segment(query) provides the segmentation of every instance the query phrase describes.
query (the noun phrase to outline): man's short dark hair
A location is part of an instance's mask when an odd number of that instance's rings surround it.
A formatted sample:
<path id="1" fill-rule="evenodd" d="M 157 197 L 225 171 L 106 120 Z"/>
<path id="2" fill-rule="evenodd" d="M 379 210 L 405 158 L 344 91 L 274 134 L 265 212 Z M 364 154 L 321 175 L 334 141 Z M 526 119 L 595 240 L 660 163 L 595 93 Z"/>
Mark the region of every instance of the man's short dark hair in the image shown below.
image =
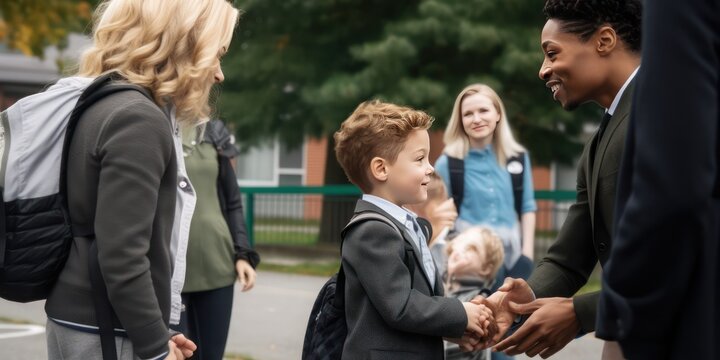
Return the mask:
<path id="1" fill-rule="evenodd" d="M 587 41 L 602 25 L 609 24 L 624 43 L 634 52 L 641 52 L 641 22 L 642 4 L 641 0 L 547 0 L 543 10 L 547 19 L 560 20 L 562 31 L 577 34 L 583 41 Z"/>

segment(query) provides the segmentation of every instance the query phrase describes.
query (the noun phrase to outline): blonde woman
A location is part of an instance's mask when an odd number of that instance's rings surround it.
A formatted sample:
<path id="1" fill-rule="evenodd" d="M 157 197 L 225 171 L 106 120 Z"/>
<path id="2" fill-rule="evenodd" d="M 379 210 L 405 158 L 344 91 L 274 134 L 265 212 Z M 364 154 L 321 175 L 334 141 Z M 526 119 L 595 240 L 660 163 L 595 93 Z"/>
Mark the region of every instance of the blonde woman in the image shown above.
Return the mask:
<path id="1" fill-rule="evenodd" d="M 182 335 L 171 336 L 169 325 L 179 321 L 188 229 L 195 201 L 192 188 L 185 174 L 180 130 L 206 122 L 210 113 L 208 98 L 213 84 L 223 80 L 219 59 L 227 51 L 238 17 L 238 10 L 225 0 L 110 0 L 102 3 L 97 10 L 93 32 L 94 44 L 82 57 L 78 76 L 61 80 L 57 86 L 85 86 L 85 101 L 95 100 L 80 116 L 69 146 L 67 165 L 67 198 L 74 237 L 68 261 L 46 303 L 48 358 L 53 359 L 96 359 L 100 358 L 143 359 L 180 359 L 191 356 L 196 347 Z M 102 336 L 105 326 L 103 304 L 110 305 L 110 333 Z M 98 81 L 113 78 L 111 85 L 99 86 Z M 102 285 L 105 297 L 93 298 Z M 112 92 L 113 86 L 135 87 Z"/>
<path id="2" fill-rule="evenodd" d="M 505 255 L 504 267 L 499 271 L 496 286 L 502 283 L 502 278 L 507 275 L 527 278 L 532 268 L 532 262 L 536 208 L 529 157 L 526 150 L 513 137 L 503 103 L 495 91 L 487 85 L 473 84 L 462 90 L 456 99 L 444 138 L 446 146 L 442 156 L 437 160 L 435 168 L 445 182 L 457 205 L 459 216 L 456 226 L 459 232 L 472 225 L 483 225 L 492 229 L 503 239 Z"/>

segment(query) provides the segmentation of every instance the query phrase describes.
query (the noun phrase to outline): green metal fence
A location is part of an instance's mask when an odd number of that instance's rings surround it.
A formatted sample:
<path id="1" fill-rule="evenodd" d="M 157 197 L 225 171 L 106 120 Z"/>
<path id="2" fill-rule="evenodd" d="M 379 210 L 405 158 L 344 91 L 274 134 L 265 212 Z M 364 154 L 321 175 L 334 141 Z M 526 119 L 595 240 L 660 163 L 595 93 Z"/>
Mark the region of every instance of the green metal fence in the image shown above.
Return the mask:
<path id="1" fill-rule="evenodd" d="M 339 232 L 352 215 L 355 203 L 362 193 L 358 188 L 352 185 L 331 185 L 323 186 L 241 187 L 245 202 L 244 208 L 250 244 L 265 245 L 313 246 L 325 244 L 337 246 L 339 239 Z M 575 199 L 575 191 L 536 191 L 535 196 L 538 202 L 536 247 L 537 251 L 545 251 L 565 218 L 568 209 Z"/>

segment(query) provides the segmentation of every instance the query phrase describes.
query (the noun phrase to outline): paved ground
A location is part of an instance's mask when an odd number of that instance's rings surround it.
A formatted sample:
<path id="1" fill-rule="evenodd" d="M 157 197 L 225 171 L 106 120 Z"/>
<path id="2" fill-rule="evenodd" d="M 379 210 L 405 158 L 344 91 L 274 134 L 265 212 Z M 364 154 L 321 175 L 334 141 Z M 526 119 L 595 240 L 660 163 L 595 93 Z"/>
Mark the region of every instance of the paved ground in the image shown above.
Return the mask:
<path id="1" fill-rule="evenodd" d="M 257 360 L 286 360 L 299 359 L 308 315 L 317 292 L 326 279 L 317 277 L 264 272 L 260 272 L 255 289 L 248 293 L 236 292 L 234 307 L 227 349 L 228 353 L 248 355 Z M 0 359 L 25 360 L 46 359 L 45 334 L 30 334 L 35 330 L 15 328 L 3 330 L 0 325 Z M 33 324 L 44 325 L 45 319 L 42 302 L 19 304 L 0 300 L 0 322 L 6 322 L 10 319 L 25 321 Z M 599 359 L 602 343 L 591 336 L 587 336 L 574 342 L 552 358 L 561 360 L 580 359 Z M 10 334 L 19 334 L 20 330 L 27 332 L 24 336 L 9 338 Z"/>

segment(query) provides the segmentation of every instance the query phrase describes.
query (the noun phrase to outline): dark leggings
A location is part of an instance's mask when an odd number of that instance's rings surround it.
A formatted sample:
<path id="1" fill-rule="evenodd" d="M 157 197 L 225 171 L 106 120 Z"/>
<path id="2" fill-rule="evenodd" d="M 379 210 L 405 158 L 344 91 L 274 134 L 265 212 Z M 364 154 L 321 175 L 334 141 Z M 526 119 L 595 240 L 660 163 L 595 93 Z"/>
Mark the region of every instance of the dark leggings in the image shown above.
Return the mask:
<path id="1" fill-rule="evenodd" d="M 203 360 L 222 360 L 228 335 L 233 301 L 233 285 L 227 287 L 206 291 L 183 293 L 181 298 L 186 310 L 181 313 L 180 325 L 177 330 L 182 332 L 188 338 L 194 341 L 198 347 L 192 359 Z"/>

